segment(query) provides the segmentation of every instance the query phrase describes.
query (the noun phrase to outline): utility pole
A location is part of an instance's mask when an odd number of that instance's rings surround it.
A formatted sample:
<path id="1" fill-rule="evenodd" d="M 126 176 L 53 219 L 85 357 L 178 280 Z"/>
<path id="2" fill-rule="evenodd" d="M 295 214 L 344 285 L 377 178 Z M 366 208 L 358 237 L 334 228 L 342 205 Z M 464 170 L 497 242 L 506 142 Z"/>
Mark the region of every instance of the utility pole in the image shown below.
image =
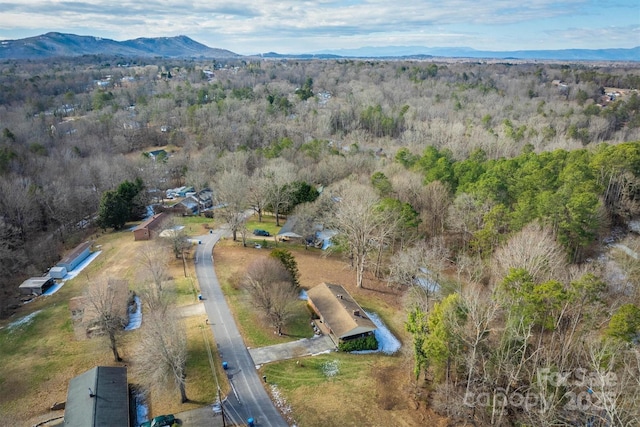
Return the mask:
<path id="1" fill-rule="evenodd" d="M 224 410 L 224 406 L 222 401 L 221 399 L 220 388 L 219 386 L 217 390 L 218 392 L 218 400 L 220 404 L 222 421 L 223 423 L 223 427 L 226 427 L 226 423 Z"/>
<path id="2" fill-rule="evenodd" d="M 186 264 L 185 256 L 184 251 L 184 249 L 182 249 L 182 257 L 183 263 L 184 277 L 187 277 Z"/>

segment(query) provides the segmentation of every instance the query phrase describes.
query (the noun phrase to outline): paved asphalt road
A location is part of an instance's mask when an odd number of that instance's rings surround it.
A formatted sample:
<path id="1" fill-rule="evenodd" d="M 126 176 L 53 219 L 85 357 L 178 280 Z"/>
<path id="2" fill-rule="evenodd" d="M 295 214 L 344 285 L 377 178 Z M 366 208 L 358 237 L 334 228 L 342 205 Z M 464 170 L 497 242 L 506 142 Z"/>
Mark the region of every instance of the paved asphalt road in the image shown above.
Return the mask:
<path id="1" fill-rule="evenodd" d="M 231 385 L 235 392 L 230 394 L 225 408 L 236 422 L 245 422 L 250 418 L 254 419 L 256 426 L 284 427 L 288 425 L 270 399 L 257 372 L 253 361 L 238 330 L 222 292 L 215 272 L 212 251 L 215 244 L 222 236 L 226 234 L 226 230 L 218 229 L 209 234 L 198 238 L 202 242 L 197 247 L 195 258 L 196 273 L 208 318 L 222 361 L 228 362 L 228 371 Z"/>

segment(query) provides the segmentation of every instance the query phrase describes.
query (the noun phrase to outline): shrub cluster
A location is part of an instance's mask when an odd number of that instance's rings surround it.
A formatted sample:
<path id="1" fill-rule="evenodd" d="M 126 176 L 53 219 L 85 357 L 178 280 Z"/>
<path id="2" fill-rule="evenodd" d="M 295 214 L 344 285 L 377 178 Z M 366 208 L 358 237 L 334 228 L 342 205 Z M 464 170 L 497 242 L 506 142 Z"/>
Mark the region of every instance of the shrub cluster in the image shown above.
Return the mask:
<path id="1" fill-rule="evenodd" d="M 378 347 L 378 342 L 374 335 L 369 335 L 367 336 L 351 340 L 341 342 L 338 347 L 340 351 L 349 352 L 355 351 L 372 350 L 376 350 Z"/>

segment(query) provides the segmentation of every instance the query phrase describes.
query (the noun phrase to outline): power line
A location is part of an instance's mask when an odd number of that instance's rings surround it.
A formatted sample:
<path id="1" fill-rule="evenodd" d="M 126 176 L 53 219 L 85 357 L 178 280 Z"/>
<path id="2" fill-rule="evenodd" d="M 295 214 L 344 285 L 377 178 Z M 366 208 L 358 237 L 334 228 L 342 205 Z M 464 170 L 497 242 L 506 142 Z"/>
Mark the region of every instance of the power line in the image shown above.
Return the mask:
<path id="1" fill-rule="evenodd" d="M 218 401 L 221 409 L 221 413 L 223 425 L 223 427 L 226 427 L 226 421 L 223 402 L 221 398 L 221 390 L 215 367 L 215 363 L 211 349 L 210 343 L 205 328 L 201 327 L 206 348 L 210 365 L 216 384 Z"/>

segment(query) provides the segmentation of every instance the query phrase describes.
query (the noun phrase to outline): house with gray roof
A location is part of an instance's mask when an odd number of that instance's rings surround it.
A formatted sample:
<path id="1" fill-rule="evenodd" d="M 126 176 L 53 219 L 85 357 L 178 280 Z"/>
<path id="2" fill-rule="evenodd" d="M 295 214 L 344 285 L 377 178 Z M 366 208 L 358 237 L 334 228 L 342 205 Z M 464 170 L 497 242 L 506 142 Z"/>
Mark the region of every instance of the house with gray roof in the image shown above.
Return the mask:
<path id="1" fill-rule="evenodd" d="M 56 264 L 56 266 L 65 268 L 67 272 L 70 272 L 89 256 L 91 253 L 92 242 L 88 241 L 78 245 L 66 256 L 62 260 Z"/>
<path id="2" fill-rule="evenodd" d="M 20 293 L 23 295 L 41 295 L 54 285 L 56 284 L 53 278 L 49 276 L 44 276 L 42 277 L 33 277 L 26 280 L 19 286 Z"/>
<path id="3" fill-rule="evenodd" d="M 109 426 L 130 427 L 129 402 L 129 393 L 126 367 L 117 367 L 97 366 L 72 379 L 69 384 L 64 416 L 64 427 L 88 427 Z"/>

